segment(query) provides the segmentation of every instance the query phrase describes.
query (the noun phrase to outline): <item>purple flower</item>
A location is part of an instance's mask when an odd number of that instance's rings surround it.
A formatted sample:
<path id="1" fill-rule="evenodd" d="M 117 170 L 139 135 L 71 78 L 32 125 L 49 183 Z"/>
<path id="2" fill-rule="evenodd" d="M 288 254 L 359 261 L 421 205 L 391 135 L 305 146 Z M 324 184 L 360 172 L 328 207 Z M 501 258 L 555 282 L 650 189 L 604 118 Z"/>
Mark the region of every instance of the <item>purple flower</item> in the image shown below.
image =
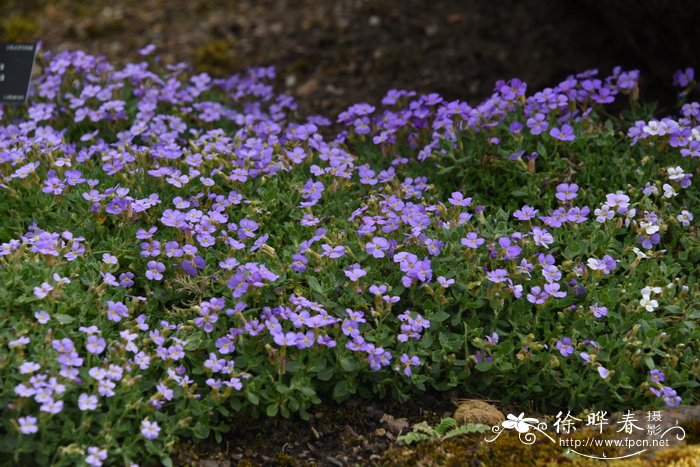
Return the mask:
<path id="1" fill-rule="evenodd" d="M 293 332 L 286 332 L 288 333 L 281 332 L 277 332 L 273 334 L 273 339 L 276 344 L 280 346 L 293 346 L 297 344 L 297 333 Z"/>
<path id="2" fill-rule="evenodd" d="M 414 271 L 410 276 L 421 281 L 426 282 L 430 281 L 432 278 L 432 273 L 431 262 L 427 257 L 425 259 L 416 263 L 416 267 Z"/>
<path id="3" fill-rule="evenodd" d="M 544 265 L 542 269 L 542 273 L 545 279 L 549 283 L 555 282 L 561 279 L 562 275 L 558 268 L 553 265 Z"/>
<path id="4" fill-rule="evenodd" d="M 69 170 L 65 172 L 65 180 L 70 186 L 74 186 L 85 182 L 87 180 L 82 177 L 82 173 L 78 170 Z"/>
<path id="5" fill-rule="evenodd" d="M 84 411 L 90 411 L 95 410 L 98 406 L 98 400 L 97 396 L 93 395 L 89 395 L 85 393 L 81 393 L 78 399 L 78 406 L 79 410 Z"/>
<path id="6" fill-rule="evenodd" d="M 641 244 L 643 248 L 647 249 L 651 249 L 655 245 L 660 242 L 660 233 L 654 233 L 652 234 L 645 234 L 638 237 L 637 241 Z"/>
<path id="7" fill-rule="evenodd" d="M 390 244 L 385 238 L 381 237 L 374 237 L 371 241 L 366 243 L 366 252 L 376 258 L 381 258 L 385 257 L 385 252 L 390 248 Z"/>
<path id="8" fill-rule="evenodd" d="M 140 431 L 143 436 L 147 439 L 152 440 L 158 437 L 160 432 L 160 428 L 157 422 L 151 422 L 146 419 L 144 419 L 141 424 Z"/>
<path id="9" fill-rule="evenodd" d="M 261 248 L 269 238 L 269 234 L 265 234 L 256 239 L 254 243 L 250 249 L 251 252 L 255 251 Z M 213 244 L 213 237 L 209 237 L 211 238 L 211 244 Z M 344 247 L 336 247 L 338 248 L 342 248 Z"/>
<path id="10" fill-rule="evenodd" d="M 495 269 L 497 270 L 487 272 L 487 278 L 492 282 L 497 283 L 501 283 L 507 281 L 508 277 L 508 272 L 504 269 Z"/>
<path id="11" fill-rule="evenodd" d="M 538 135 L 547 129 L 549 125 L 544 114 L 538 113 L 531 117 L 525 122 L 530 129 L 532 135 Z"/>
<path id="12" fill-rule="evenodd" d="M 367 359 L 371 369 L 376 371 L 381 369 L 383 366 L 387 366 L 391 363 L 392 354 L 380 347 L 376 348 L 372 345 L 368 343 L 368 350 L 367 348 L 368 355 Z"/>
<path id="13" fill-rule="evenodd" d="M 345 275 L 352 281 L 355 282 L 357 281 L 368 273 L 358 264 L 356 263 L 352 265 L 351 264 L 350 268 L 344 271 Z"/>
<path id="14" fill-rule="evenodd" d="M 560 284 L 555 282 L 544 285 L 544 290 L 547 295 L 557 298 L 562 298 L 566 296 L 566 292 L 560 290 Z"/>
<path id="15" fill-rule="evenodd" d="M 429 254 L 435 256 L 439 255 L 442 247 L 444 246 L 444 242 L 437 240 L 426 238 L 424 242 L 428 250 Z"/>
<path id="16" fill-rule="evenodd" d="M 603 272 L 606 274 L 610 274 L 611 273 L 617 268 L 617 264 L 620 262 L 608 255 L 605 255 L 602 260 L 604 264 Z"/>
<path id="17" fill-rule="evenodd" d="M 331 246 L 327 244 L 323 244 L 322 247 L 323 251 L 322 256 L 326 256 L 332 259 L 339 258 L 345 255 L 345 248 L 342 246 L 331 247 Z"/>
<path id="18" fill-rule="evenodd" d="M 557 192 L 555 195 L 556 198 L 561 201 L 567 201 L 575 199 L 577 196 L 577 191 L 579 190 L 579 186 L 574 183 L 569 184 L 565 183 L 561 183 L 556 188 Z"/>
<path id="19" fill-rule="evenodd" d="M 418 356 L 414 356 L 410 357 L 405 353 L 400 357 L 401 367 L 396 367 L 397 371 L 403 368 L 404 375 L 410 377 L 412 374 L 412 367 L 421 365 L 421 362 Z"/>
<path id="20" fill-rule="evenodd" d="M 34 313 L 34 315 L 37 321 L 41 324 L 46 324 L 50 319 L 50 315 L 45 310 L 41 310 L 39 311 Z"/>
<path id="21" fill-rule="evenodd" d="M 93 467 L 99 467 L 103 465 L 103 461 L 107 459 L 107 449 L 100 449 L 97 447 L 91 446 L 86 449 L 88 454 L 84 459 L 87 464 Z"/>
<path id="22" fill-rule="evenodd" d="M 658 383 L 656 382 L 660 383 L 664 381 L 665 377 L 664 373 L 659 370 L 655 369 L 651 370 L 650 371 L 649 378 L 651 382 Z"/>
<path id="23" fill-rule="evenodd" d="M 38 432 L 37 418 L 32 416 L 22 417 L 18 418 L 18 424 L 20 428 L 20 432 L 26 435 L 36 433 Z"/>
<path id="24" fill-rule="evenodd" d="M 40 411 L 48 413 L 53 415 L 58 413 L 62 411 L 64 406 L 64 402 L 60 400 L 56 401 L 49 399 L 40 406 Z"/>
<path id="25" fill-rule="evenodd" d="M 460 192 L 453 192 L 451 196 L 448 200 L 452 205 L 457 206 L 461 206 L 466 207 L 470 205 L 472 201 L 472 198 L 464 198 L 463 194 Z"/>
<path id="26" fill-rule="evenodd" d="M 565 337 L 557 342 L 556 347 L 560 352 L 562 356 L 567 357 L 573 353 L 574 349 L 571 344 L 571 340 L 569 337 Z"/>
<path id="27" fill-rule="evenodd" d="M 438 283 L 444 288 L 446 289 L 447 288 L 451 285 L 455 283 L 455 279 L 448 279 L 443 276 L 439 276 L 437 279 Z"/>
<path id="28" fill-rule="evenodd" d="M 678 87 L 685 88 L 689 86 L 694 79 L 694 68 L 689 67 L 684 70 L 678 70 L 674 73 L 673 78 L 673 84 Z"/>
<path id="29" fill-rule="evenodd" d="M 536 226 L 534 226 L 531 231 L 532 237 L 536 245 L 546 248 L 548 248 L 550 244 L 554 242 L 553 236 L 549 233 L 547 229 L 540 228 Z"/>
<path id="30" fill-rule="evenodd" d="M 465 237 L 460 240 L 461 244 L 469 248 L 476 249 L 486 241 L 484 239 L 479 237 L 477 233 L 473 232 L 468 232 Z"/>
<path id="31" fill-rule="evenodd" d="M 125 288 L 129 288 L 133 286 L 134 284 L 134 274 L 131 272 L 128 272 L 120 274 L 119 279 L 119 283 L 121 287 Z"/>
<path id="32" fill-rule="evenodd" d="M 240 240 L 244 240 L 255 236 L 254 232 L 258 229 L 259 225 L 254 221 L 247 219 L 242 219 L 239 223 L 239 227 L 237 233 Z"/>
<path id="33" fill-rule="evenodd" d="M 123 198 L 116 198 L 109 202 L 105 208 L 106 213 L 117 215 L 124 211 L 128 208 L 128 201 Z"/>
<path id="34" fill-rule="evenodd" d="M 106 340 L 96 335 L 89 335 L 86 340 L 86 345 L 85 343 L 86 350 L 90 353 L 95 354 L 99 354 L 103 352 L 106 346 Z"/>
<path id="35" fill-rule="evenodd" d="M 292 261 L 291 268 L 295 271 L 299 273 L 306 271 L 306 264 L 308 264 L 308 260 L 305 255 L 300 253 L 296 253 L 292 255 Z"/>
<path id="36" fill-rule="evenodd" d="M 33 292 L 36 297 L 42 299 L 46 297 L 50 292 L 54 290 L 54 287 L 49 284 L 50 283 L 44 282 L 38 287 L 34 287 Z"/>
<path id="37" fill-rule="evenodd" d="M 674 407 L 679 406 L 681 402 L 681 398 L 677 394 L 675 390 L 667 386 L 664 386 L 663 390 L 663 400 L 667 407 Z"/>
<path id="38" fill-rule="evenodd" d="M 565 124 L 560 129 L 555 127 L 551 129 L 549 133 L 552 137 L 561 141 L 571 141 L 575 139 L 574 131 L 571 125 Z"/>
<path id="39" fill-rule="evenodd" d="M 121 302 L 107 301 L 107 316 L 109 320 L 116 322 L 120 322 L 124 318 L 128 318 L 128 308 Z"/>
<path id="40" fill-rule="evenodd" d="M 605 368 L 606 367 L 600 366 L 596 368 L 601 378 L 606 379 L 609 375 L 609 371 Z"/>
<path id="41" fill-rule="evenodd" d="M 534 218 L 539 211 L 539 210 L 533 208 L 528 205 L 524 205 L 520 210 L 516 210 L 513 214 L 514 217 L 519 220 L 524 221 L 530 220 Z"/>
<path id="42" fill-rule="evenodd" d="M 510 237 L 503 237 L 498 240 L 501 251 L 503 258 L 509 260 L 518 258 L 522 250 L 523 249 L 519 246 L 512 244 Z"/>
<path id="43" fill-rule="evenodd" d="M 600 306 L 597 302 L 589 307 L 589 309 L 597 319 L 605 316 L 607 316 L 608 310 L 605 306 Z"/>
<path id="44" fill-rule="evenodd" d="M 591 210 L 586 206 L 582 207 L 584 208 L 573 207 L 567 212 L 566 216 L 566 220 L 570 222 L 578 223 L 582 223 L 586 221 L 587 217 Z"/>
<path id="45" fill-rule="evenodd" d="M 546 300 L 548 298 L 548 294 L 544 291 L 539 286 L 535 286 L 531 288 L 531 292 L 527 295 L 527 299 L 530 303 L 537 304 L 543 304 Z"/>
<path id="46" fill-rule="evenodd" d="M 206 266 L 205 260 L 200 256 L 196 256 L 191 259 L 187 259 L 180 263 L 180 267 L 190 276 L 196 276 L 198 269 L 204 269 Z"/>
<path id="47" fill-rule="evenodd" d="M 164 277 L 161 273 L 165 270 L 165 266 L 161 262 L 153 261 L 149 261 L 147 264 L 147 270 L 145 274 L 146 278 L 150 280 L 160 280 Z"/>

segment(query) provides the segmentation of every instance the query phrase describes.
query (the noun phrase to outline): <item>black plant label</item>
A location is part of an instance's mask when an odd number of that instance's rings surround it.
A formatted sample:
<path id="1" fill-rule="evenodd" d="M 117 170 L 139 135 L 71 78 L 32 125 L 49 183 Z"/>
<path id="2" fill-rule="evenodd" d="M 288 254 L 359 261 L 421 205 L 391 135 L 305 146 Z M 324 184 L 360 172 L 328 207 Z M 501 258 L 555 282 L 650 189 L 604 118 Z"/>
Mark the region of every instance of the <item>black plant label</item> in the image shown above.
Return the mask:
<path id="1" fill-rule="evenodd" d="M 32 70 L 37 48 L 37 43 L 8 43 L 6 44 L 0 44 L 0 101 L 20 103 L 25 101 L 28 93 Z"/>

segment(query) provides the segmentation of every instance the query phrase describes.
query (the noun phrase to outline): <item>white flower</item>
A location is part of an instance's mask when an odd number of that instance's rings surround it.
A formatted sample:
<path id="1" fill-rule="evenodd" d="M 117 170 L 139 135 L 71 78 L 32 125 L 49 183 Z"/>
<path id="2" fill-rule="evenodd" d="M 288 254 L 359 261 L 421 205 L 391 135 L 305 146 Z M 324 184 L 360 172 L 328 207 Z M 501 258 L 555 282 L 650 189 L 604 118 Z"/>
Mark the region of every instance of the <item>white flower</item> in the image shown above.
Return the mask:
<path id="1" fill-rule="evenodd" d="M 649 222 L 640 221 L 640 227 L 649 235 L 653 234 L 659 231 L 659 226 Z"/>
<path id="2" fill-rule="evenodd" d="M 507 429 L 511 429 L 515 428 L 519 433 L 527 433 L 532 426 L 532 424 L 536 424 L 539 423 L 539 420 L 534 418 L 524 418 L 524 412 L 517 417 L 511 414 L 507 416 L 508 420 L 502 422 L 502 426 Z"/>
<path id="3" fill-rule="evenodd" d="M 676 217 L 679 222 L 685 227 L 688 227 L 692 221 L 693 221 L 694 217 L 688 210 L 682 210 L 680 214 Z"/>
<path id="4" fill-rule="evenodd" d="M 691 135 L 690 139 L 693 139 L 697 141 L 700 141 L 700 130 L 696 129 L 698 128 L 693 128 L 691 131 Z"/>
<path id="5" fill-rule="evenodd" d="M 644 125 L 643 130 L 645 133 L 651 136 L 654 136 L 659 134 L 659 122 L 656 120 L 652 120 L 646 125 Z"/>
<path id="6" fill-rule="evenodd" d="M 649 295 L 643 295 L 642 299 L 640 301 L 640 305 L 648 311 L 650 312 L 654 311 L 659 305 L 657 300 L 651 300 Z"/>
<path id="7" fill-rule="evenodd" d="M 637 247 L 633 247 L 632 250 L 639 259 L 647 259 L 650 257 L 647 255 L 638 248 Z"/>
<path id="8" fill-rule="evenodd" d="M 671 167 L 667 168 L 668 176 L 669 180 L 678 180 L 684 177 L 684 172 L 682 168 L 677 166 L 678 167 Z"/>
<path id="9" fill-rule="evenodd" d="M 668 184 L 664 184 L 663 186 L 664 194 L 663 196 L 667 198 L 671 198 L 672 197 L 677 196 L 677 194 L 672 186 Z"/>
<path id="10" fill-rule="evenodd" d="M 614 210 L 612 210 L 610 206 L 604 203 L 601 207 L 594 210 L 594 214 L 597 216 L 596 221 L 600 223 L 604 223 L 605 221 L 613 218 L 615 214 Z"/>
<path id="11" fill-rule="evenodd" d="M 657 294 L 661 293 L 662 289 L 661 287 L 647 287 L 649 286 L 645 287 L 641 290 L 641 295 L 644 296 L 650 296 L 652 292 L 653 293 Z"/>

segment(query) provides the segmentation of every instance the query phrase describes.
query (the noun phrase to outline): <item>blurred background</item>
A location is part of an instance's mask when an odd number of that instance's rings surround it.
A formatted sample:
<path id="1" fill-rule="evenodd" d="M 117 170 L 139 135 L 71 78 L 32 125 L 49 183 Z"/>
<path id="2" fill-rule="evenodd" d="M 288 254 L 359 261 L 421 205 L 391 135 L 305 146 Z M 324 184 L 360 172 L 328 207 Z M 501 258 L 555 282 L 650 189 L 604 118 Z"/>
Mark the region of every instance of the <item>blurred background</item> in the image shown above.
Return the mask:
<path id="1" fill-rule="evenodd" d="M 0 0 L 0 42 L 42 39 L 44 50 L 80 49 L 104 56 L 117 63 L 139 59 L 138 49 L 152 42 L 166 63 L 186 61 L 199 70 L 222 76 L 256 65 L 275 65 L 282 86 L 300 99 L 303 112 L 333 114 L 360 100 L 375 102 L 391 87 L 437 92 L 448 98 L 466 99 L 472 103 L 489 95 L 496 80 L 517 77 L 527 81 L 530 91 L 555 84 L 569 74 L 595 67 L 608 74 L 615 65 L 642 70 L 642 98 L 673 104 L 675 97 L 670 78 L 675 69 L 699 64 L 700 1 L 696 0 L 327 0 L 53 0 Z"/>

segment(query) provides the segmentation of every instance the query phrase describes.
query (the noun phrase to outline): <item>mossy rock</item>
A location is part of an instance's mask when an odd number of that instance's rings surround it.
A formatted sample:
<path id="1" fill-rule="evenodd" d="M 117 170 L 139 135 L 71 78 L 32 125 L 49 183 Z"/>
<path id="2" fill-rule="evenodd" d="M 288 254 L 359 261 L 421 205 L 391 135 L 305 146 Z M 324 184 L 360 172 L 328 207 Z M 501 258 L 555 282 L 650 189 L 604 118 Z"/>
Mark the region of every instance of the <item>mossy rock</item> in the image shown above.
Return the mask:
<path id="1" fill-rule="evenodd" d="M 505 419 L 504 414 L 495 407 L 481 400 L 467 400 L 461 402 L 459 406 L 456 410 L 453 417 L 458 423 L 465 424 L 475 424 L 479 423 L 489 426 L 493 426 L 500 425 Z"/>
<path id="2" fill-rule="evenodd" d="M 39 26 L 35 21 L 29 18 L 17 16 L 11 16 L 5 19 L 0 19 L 0 42 L 25 42 L 37 40 L 39 33 Z"/>
<path id="3" fill-rule="evenodd" d="M 235 57 L 233 53 L 233 46 L 223 39 L 216 39 L 208 42 L 199 46 L 195 52 L 195 65 L 197 70 L 214 75 L 221 75 L 230 74 L 235 68 Z"/>

